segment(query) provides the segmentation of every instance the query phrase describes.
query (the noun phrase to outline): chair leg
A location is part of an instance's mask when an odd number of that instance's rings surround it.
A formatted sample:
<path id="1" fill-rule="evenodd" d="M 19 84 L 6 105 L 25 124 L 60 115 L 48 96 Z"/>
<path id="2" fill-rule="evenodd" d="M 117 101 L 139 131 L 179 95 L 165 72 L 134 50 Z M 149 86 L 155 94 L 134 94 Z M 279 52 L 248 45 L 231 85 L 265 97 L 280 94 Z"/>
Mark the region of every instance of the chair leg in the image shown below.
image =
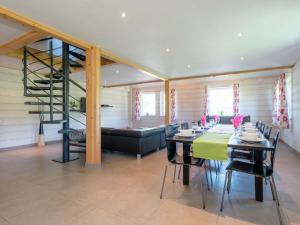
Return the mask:
<path id="1" fill-rule="evenodd" d="M 213 186 L 213 181 L 212 176 L 211 165 L 210 160 L 208 160 L 209 164 L 210 178 L 211 182 L 211 186 Z"/>
<path id="2" fill-rule="evenodd" d="M 206 163 L 204 163 L 205 173 L 206 180 L 208 191 L 210 190 L 209 180 L 208 179 L 207 168 Z"/>
<path id="3" fill-rule="evenodd" d="M 178 178 L 179 181 L 181 173 L 182 165 L 180 165 L 179 169 Z"/>
<path id="4" fill-rule="evenodd" d="M 167 172 L 168 164 L 167 166 L 166 164 L 163 178 L 162 187 L 161 188 L 160 199 L 162 199 L 163 193 L 165 182 Z"/>
<path id="5" fill-rule="evenodd" d="M 271 182 L 271 180 L 269 180 L 271 189 L 272 197 L 273 197 L 273 201 L 275 201 L 276 200 L 273 186 Z"/>
<path id="6" fill-rule="evenodd" d="M 279 219 L 280 225 L 283 225 L 283 223 L 280 210 L 279 205 L 280 205 L 279 202 L 278 196 L 275 184 L 275 181 L 273 175 L 271 177 L 271 182 L 270 182 L 273 187 L 275 196 L 276 206 L 277 211 Z"/>
<path id="7" fill-rule="evenodd" d="M 214 165 L 216 173 L 217 176 L 218 171 L 217 167 L 216 160 L 214 160 Z"/>
<path id="8" fill-rule="evenodd" d="M 200 172 L 200 186 L 201 190 L 202 198 L 203 209 L 205 209 L 205 200 L 204 187 L 202 182 L 202 178 L 201 171 Z"/>
<path id="9" fill-rule="evenodd" d="M 232 175 L 233 171 L 230 171 L 229 174 L 227 185 L 227 193 L 229 194 L 230 193 L 231 183 Z"/>
<path id="10" fill-rule="evenodd" d="M 274 191 L 275 199 L 277 198 L 278 201 L 277 202 L 278 206 L 280 206 L 278 194 L 276 186 L 274 177 L 273 176 L 272 174 L 271 178 L 272 184 L 273 182 L 273 187 Z"/>
<path id="11" fill-rule="evenodd" d="M 227 182 L 229 174 L 229 171 L 226 172 L 226 173 L 224 185 L 223 191 L 221 204 L 220 209 L 221 213 L 223 211 L 223 207 L 225 192 L 226 192 Z"/>
<path id="12" fill-rule="evenodd" d="M 175 183 L 176 169 L 177 167 L 175 163 L 174 172 L 173 179 L 173 183 Z"/>

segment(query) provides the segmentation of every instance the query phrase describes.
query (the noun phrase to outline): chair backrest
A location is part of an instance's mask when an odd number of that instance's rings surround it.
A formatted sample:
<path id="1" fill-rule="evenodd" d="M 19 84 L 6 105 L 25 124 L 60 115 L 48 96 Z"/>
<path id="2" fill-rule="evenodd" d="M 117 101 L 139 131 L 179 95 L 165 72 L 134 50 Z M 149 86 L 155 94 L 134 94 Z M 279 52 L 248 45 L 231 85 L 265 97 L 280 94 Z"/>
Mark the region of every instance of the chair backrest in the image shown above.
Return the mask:
<path id="1" fill-rule="evenodd" d="M 189 123 L 188 122 L 185 122 L 181 123 L 181 129 L 189 129 Z"/>
<path id="2" fill-rule="evenodd" d="M 260 128 L 258 129 L 262 132 L 260 133 L 264 133 L 265 127 L 266 126 L 262 121 Z"/>
<path id="3" fill-rule="evenodd" d="M 175 142 L 171 142 L 166 140 L 167 153 L 168 161 L 171 162 L 173 161 L 176 156 L 176 144 Z M 174 136 L 177 132 L 178 130 L 173 128 L 175 127 L 172 125 L 167 125 L 165 128 L 165 135 L 166 137 L 170 137 Z"/>
<path id="4" fill-rule="evenodd" d="M 271 134 L 272 128 L 273 127 L 271 127 L 267 125 L 266 124 L 263 135 L 265 136 L 265 138 L 269 139 Z"/>
<path id="5" fill-rule="evenodd" d="M 256 128 L 258 128 L 259 130 L 261 123 L 261 121 L 257 121 L 256 124 Z"/>
<path id="6" fill-rule="evenodd" d="M 273 141 L 273 150 L 271 152 L 271 158 L 270 156 L 271 165 L 270 165 L 272 170 L 273 170 L 275 161 L 276 154 L 278 142 L 279 142 L 280 132 L 278 129 L 275 133 L 275 135 Z"/>

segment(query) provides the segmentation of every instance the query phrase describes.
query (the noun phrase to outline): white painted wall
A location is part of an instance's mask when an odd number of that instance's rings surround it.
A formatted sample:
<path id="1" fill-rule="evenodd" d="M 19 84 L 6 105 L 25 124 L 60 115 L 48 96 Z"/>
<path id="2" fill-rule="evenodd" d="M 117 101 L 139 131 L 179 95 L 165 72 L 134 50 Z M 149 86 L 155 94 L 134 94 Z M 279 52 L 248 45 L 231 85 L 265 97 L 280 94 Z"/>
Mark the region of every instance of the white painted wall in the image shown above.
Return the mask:
<path id="1" fill-rule="evenodd" d="M 291 79 L 291 90 L 290 103 L 292 103 L 290 108 L 290 112 L 289 112 L 291 120 L 290 128 L 288 129 L 282 130 L 282 137 L 281 135 L 282 140 L 299 152 L 300 152 L 300 61 L 298 61 L 293 69 L 291 74 L 289 78 L 287 79 Z"/>
<path id="2" fill-rule="evenodd" d="M 252 121 L 256 122 L 257 120 L 261 120 L 271 124 L 272 120 L 273 102 L 273 95 L 274 85 L 276 78 L 275 76 L 269 76 L 265 78 L 245 79 L 237 79 L 235 80 L 231 79 L 224 81 L 217 80 L 215 81 L 195 80 L 192 82 L 174 82 L 170 85 L 176 89 L 177 119 L 179 123 L 184 121 L 191 122 L 200 120 L 203 110 L 203 104 L 202 104 L 205 84 L 209 87 L 227 86 L 231 86 L 235 83 L 240 83 L 240 100 L 241 98 L 240 109 L 241 113 L 245 115 L 251 115 Z M 149 117 L 144 117 L 139 121 L 133 121 L 134 127 L 149 127 L 157 126 L 164 123 L 164 118 L 159 116 L 147 116 Z M 144 87 L 138 88 L 142 91 L 145 90 L 149 91 L 153 90 L 157 92 L 158 97 L 159 95 L 159 91 L 164 89 L 161 86 L 157 87 L 151 87 L 146 88 Z M 159 106 L 159 102 L 157 101 L 157 109 Z M 159 110 L 156 115 L 159 115 Z M 159 100 L 159 97 L 156 98 Z"/>
<path id="3" fill-rule="evenodd" d="M 28 114 L 28 111 L 33 110 L 37 110 L 36 106 L 23 105 L 25 101 L 35 101 L 35 99 L 26 97 L 23 96 L 22 72 L 15 70 L 0 67 L 0 149 L 36 143 L 39 125 L 39 120 L 37 115 L 32 115 Z M 101 122 L 102 126 L 117 127 L 126 127 L 129 125 L 128 100 L 128 88 L 111 88 L 111 89 L 102 89 L 102 103 L 114 106 L 113 108 L 102 108 L 101 111 L 102 115 Z M 61 129 L 61 125 L 56 125 L 53 124 L 44 126 L 45 140 L 50 141 L 60 140 L 62 136 L 56 132 Z M 71 85 L 71 94 L 78 99 L 85 94 L 77 88 Z M 71 112 L 71 116 L 85 123 L 85 116 L 82 115 L 76 112 Z M 72 128 L 84 128 L 84 126 L 71 119 L 70 122 Z M 62 117 L 59 115 L 55 115 L 56 120 Z"/>
<path id="4" fill-rule="evenodd" d="M 177 92 L 177 116 L 178 122 L 186 121 L 190 122 L 199 120 L 203 112 L 203 103 L 202 105 L 204 90 L 204 86 L 207 85 L 207 87 L 231 86 L 235 83 L 240 83 L 240 112 L 245 115 L 251 115 L 251 120 L 254 121 L 261 120 L 271 124 L 272 120 L 272 100 L 275 77 L 269 77 L 267 78 L 243 79 L 225 81 L 207 82 L 198 82 L 187 84 L 182 85 L 179 83 L 173 85 Z"/>

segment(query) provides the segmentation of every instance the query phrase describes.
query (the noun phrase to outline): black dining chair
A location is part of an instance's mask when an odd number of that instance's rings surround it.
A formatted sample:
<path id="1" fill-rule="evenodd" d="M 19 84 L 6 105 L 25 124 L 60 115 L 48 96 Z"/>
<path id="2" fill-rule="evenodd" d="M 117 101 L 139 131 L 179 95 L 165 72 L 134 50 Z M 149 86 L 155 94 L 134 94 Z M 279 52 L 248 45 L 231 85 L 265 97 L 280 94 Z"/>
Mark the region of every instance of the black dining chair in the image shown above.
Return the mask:
<path id="1" fill-rule="evenodd" d="M 226 170 L 227 170 L 225 178 L 221 204 L 220 211 L 223 211 L 223 206 L 225 193 L 227 188 L 228 195 L 230 191 L 230 186 L 232 175 L 232 174 L 235 170 L 235 172 L 245 173 L 256 176 L 257 177 L 266 178 L 270 183 L 273 198 L 276 202 L 276 207 L 279 219 L 280 224 L 282 225 L 282 219 L 279 206 L 280 206 L 278 195 L 275 183 L 275 180 L 273 176 L 275 159 L 277 147 L 279 139 L 280 131 L 277 131 L 275 136 L 273 140 L 273 148 L 270 155 L 270 159 L 269 164 L 264 163 L 263 165 L 263 169 L 258 171 L 253 163 L 236 160 L 231 161 L 227 167 Z"/>
<path id="2" fill-rule="evenodd" d="M 272 130 L 272 127 L 271 127 L 267 125 L 266 125 L 264 129 L 264 130 L 263 134 L 266 139 L 270 139 L 271 134 Z"/>
<path id="3" fill-rule="evenodd" d="M 189 123 L 187 122 L 182 122 L 181 125 L 181 129 L 189 129 Z"/>
<path id="4" fill-rule="evenodd" d="M 261 127 L 260 125 L 259 131 L 263 134 L 265 130 L 266 124 L 262 122 Z"/>
<path id="5" fill-rule="evenodd" d="M 261 125 L 261 121 L 257 121 L 256 124 L 256 128 L 259 129 Z"/>
<path id="6" fill-rule="evenodd" d="M 175 165 L 175 169 L 177 165 L 181 166 L 185 165 L 190 166 L 201 167 L 204 165 L 205 159 L 196 159 L 191 156 L 187 158 L 182 156 L 177 153 L 176 143 L 174 142 L 170 142 L 166 140 L 167 148 L 167 158 L 169 163 L 165 166 L 164 174 L 163 179 L 160 196 L 160 199 L 162 199 L 164 189 L 167 170 L 170 165 Z M 172 128 L 169 124 L 165 128 L 165 133 L 166 137 L 170 137 L 174 136 L 174 133 Z M 205 209 L 205 195 L 203 185 L 201 180 L 200 179 L 200 183 L 202 195 L 202 199 L 203 209 Z M 176 169 L 174 171 L 173 184 L 175 180 L 175 177 Z M 207 176 L 206 174 L 206 179 L 208 180 Z"/>

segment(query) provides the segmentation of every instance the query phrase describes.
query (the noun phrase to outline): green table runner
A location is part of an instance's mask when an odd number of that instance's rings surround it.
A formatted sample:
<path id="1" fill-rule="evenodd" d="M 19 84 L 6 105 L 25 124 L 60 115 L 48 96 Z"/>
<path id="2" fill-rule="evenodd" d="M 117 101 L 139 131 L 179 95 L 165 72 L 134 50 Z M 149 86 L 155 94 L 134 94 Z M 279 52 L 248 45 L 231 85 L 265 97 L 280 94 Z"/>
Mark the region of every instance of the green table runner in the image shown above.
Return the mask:
<path id="1" fill-rule="evenodd" d="M 193 147 L 193 156 L 196 158 L 202 158 L 212 160 L 227 160 L 228 158 L 228 142 L 232 134 L 223 134 L 211 132 L 206 133 L 195 140 L 194 140 L 192 145 Z"/>

